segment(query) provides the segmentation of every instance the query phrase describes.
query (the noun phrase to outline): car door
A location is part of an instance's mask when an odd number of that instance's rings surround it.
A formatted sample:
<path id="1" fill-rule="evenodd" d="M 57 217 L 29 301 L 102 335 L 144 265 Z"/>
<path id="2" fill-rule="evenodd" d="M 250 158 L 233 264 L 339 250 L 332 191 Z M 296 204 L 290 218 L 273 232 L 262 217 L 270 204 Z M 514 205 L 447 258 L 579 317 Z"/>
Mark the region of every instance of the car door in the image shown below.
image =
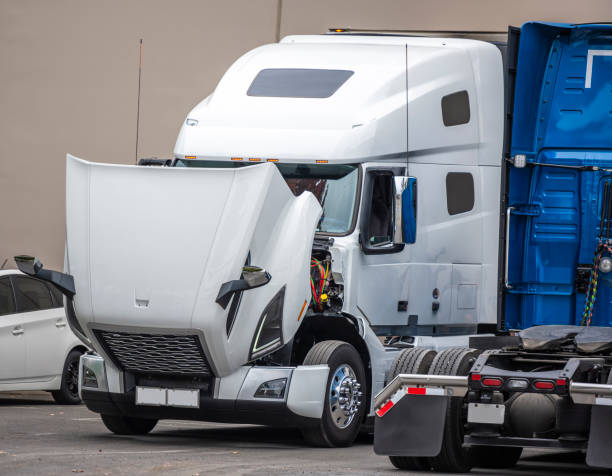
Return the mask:
<path id="1" fill-rule="evenodd" d="M 14 293 L 9 276 L 0 277 L 0 389 L 2 384 L 23 378 L 25 373 L 25 362 L 26 348 L 24 331 L 21 319 L 21 315 L 16 312 L 16 307 Z"/>
<path id="2" fill-rule="evenodd" d="M 57 307 L 61 303 L 56 303 L 50 288 L 45 282 L 26 276 L 12 276 L 12 280 L 16 299 L 17 309 L 20 314 L 25 336 L 26 358 L 25 377 L 30 380 L 47 380 L 61 373 L 64 361 L 66 335 L 69 331 L 67 325 L 63 307 Z"/>

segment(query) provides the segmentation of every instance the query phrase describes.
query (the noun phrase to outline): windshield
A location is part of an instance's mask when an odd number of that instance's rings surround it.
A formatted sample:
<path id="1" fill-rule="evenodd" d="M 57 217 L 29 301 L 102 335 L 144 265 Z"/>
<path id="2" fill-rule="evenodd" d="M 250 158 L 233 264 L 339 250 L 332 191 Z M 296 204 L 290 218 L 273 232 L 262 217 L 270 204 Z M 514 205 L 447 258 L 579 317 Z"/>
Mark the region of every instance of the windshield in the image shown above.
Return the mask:
<path id="1" fill-rule="evenodd" d="M 306 164 L 289 164 L 275 163 L 293 193 L 297 196 L 306 191 L 312 192 L 323 208 L 323 212 L 317 228 L 317 232 L 333 234 L 345 234 L 351 231 L 357 193 L 359 172 L 358 166 L 343 164 L 339 165 L 321 164 L 314 165 Z M 235 168 L 256 164 L 245 162 L 206 161 L 189 159 L 176 159 L 175 167 L 186 167 Z"/>

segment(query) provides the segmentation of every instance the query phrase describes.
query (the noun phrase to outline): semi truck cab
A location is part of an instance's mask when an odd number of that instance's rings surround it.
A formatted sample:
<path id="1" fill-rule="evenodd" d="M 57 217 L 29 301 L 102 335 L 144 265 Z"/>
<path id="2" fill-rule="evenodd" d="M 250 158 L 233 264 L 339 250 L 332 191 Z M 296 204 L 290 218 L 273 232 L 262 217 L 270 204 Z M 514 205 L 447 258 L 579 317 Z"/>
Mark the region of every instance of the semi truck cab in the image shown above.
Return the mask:
<path id="1" fill-rule="evenodd" d="M 496 329 L 499 201 L 503 131 L 503 96 L 502 53 L 496 44 L 466 39 L 340 34 L 294 36 L 247 53 L 226 72 L 214 92 L 189 112 L 179 134 L 170 166 L 156 167 L 98 164 L 67 157 L 67 233 L 65 279 L 74 281 L 74 293 L 66 295 L 71 327 L 97 352 L 81 358 L 81 394 L 88 408 L 100 414 L 109 430 L 122 434 L 147 433 L 159 419 L 172 418 L 293 426 L 300 427 L 309 443 L 325 446 L 348 446 L 374 413 L 372 396 L 382 390 L 396 354 L 408 347 L 439 349 L 468 345 L 469 336 L 492 332 Z"/>

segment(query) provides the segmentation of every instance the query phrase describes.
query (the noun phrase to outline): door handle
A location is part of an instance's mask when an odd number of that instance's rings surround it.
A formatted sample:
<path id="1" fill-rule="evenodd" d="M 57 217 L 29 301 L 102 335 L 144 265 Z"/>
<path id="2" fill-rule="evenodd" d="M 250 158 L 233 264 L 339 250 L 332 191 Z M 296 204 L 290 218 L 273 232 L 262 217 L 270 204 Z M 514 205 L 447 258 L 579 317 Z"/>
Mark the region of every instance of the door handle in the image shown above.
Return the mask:
<path id="1" fill-rule="evenodd" d="M 55 325 L 57 328 L 61 328 L 66 327 L 67 323 L 64 321 L 60 320 L 56 321 Z"/>
<path id="2" fill-rule="evenodd" d="M 24 329 L 20 326 L 18 326 L 14 328 L 13 327 L 12 333 L 15 337 L 16 336 L 24 334 Z"/>

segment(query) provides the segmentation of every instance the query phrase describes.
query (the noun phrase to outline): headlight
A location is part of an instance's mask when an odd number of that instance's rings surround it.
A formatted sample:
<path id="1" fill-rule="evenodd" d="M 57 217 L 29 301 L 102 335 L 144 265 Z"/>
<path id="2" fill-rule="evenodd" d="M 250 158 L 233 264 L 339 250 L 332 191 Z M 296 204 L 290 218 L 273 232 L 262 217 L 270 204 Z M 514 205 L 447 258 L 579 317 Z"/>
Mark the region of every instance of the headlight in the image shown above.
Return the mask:
<path id="1" fill-rule="evenodd" d="M 255 398 L 271 398 L 280 399 L 284 398 L 285 390 L 287 382 L 287 378 L 282 378 L 265 382 L 260 385 L 254 395 Z"/>
<path id="2" fill-rule="evenodd" d="M 253 360 L 262 356 L 278 348 L 282 345 L 282 320 L 285 286 L 273 297 L 262 313 L 254 335 L 249 360 Z"/>
<path id="3" fill-rule="evenodd" d="M 98 383 L 97 378 L 94 372 L 89 368 L 85 367 L 83 368 L 82 379 L 82 386 L 85 387 L 94 388 L 98 388 Z"/>

